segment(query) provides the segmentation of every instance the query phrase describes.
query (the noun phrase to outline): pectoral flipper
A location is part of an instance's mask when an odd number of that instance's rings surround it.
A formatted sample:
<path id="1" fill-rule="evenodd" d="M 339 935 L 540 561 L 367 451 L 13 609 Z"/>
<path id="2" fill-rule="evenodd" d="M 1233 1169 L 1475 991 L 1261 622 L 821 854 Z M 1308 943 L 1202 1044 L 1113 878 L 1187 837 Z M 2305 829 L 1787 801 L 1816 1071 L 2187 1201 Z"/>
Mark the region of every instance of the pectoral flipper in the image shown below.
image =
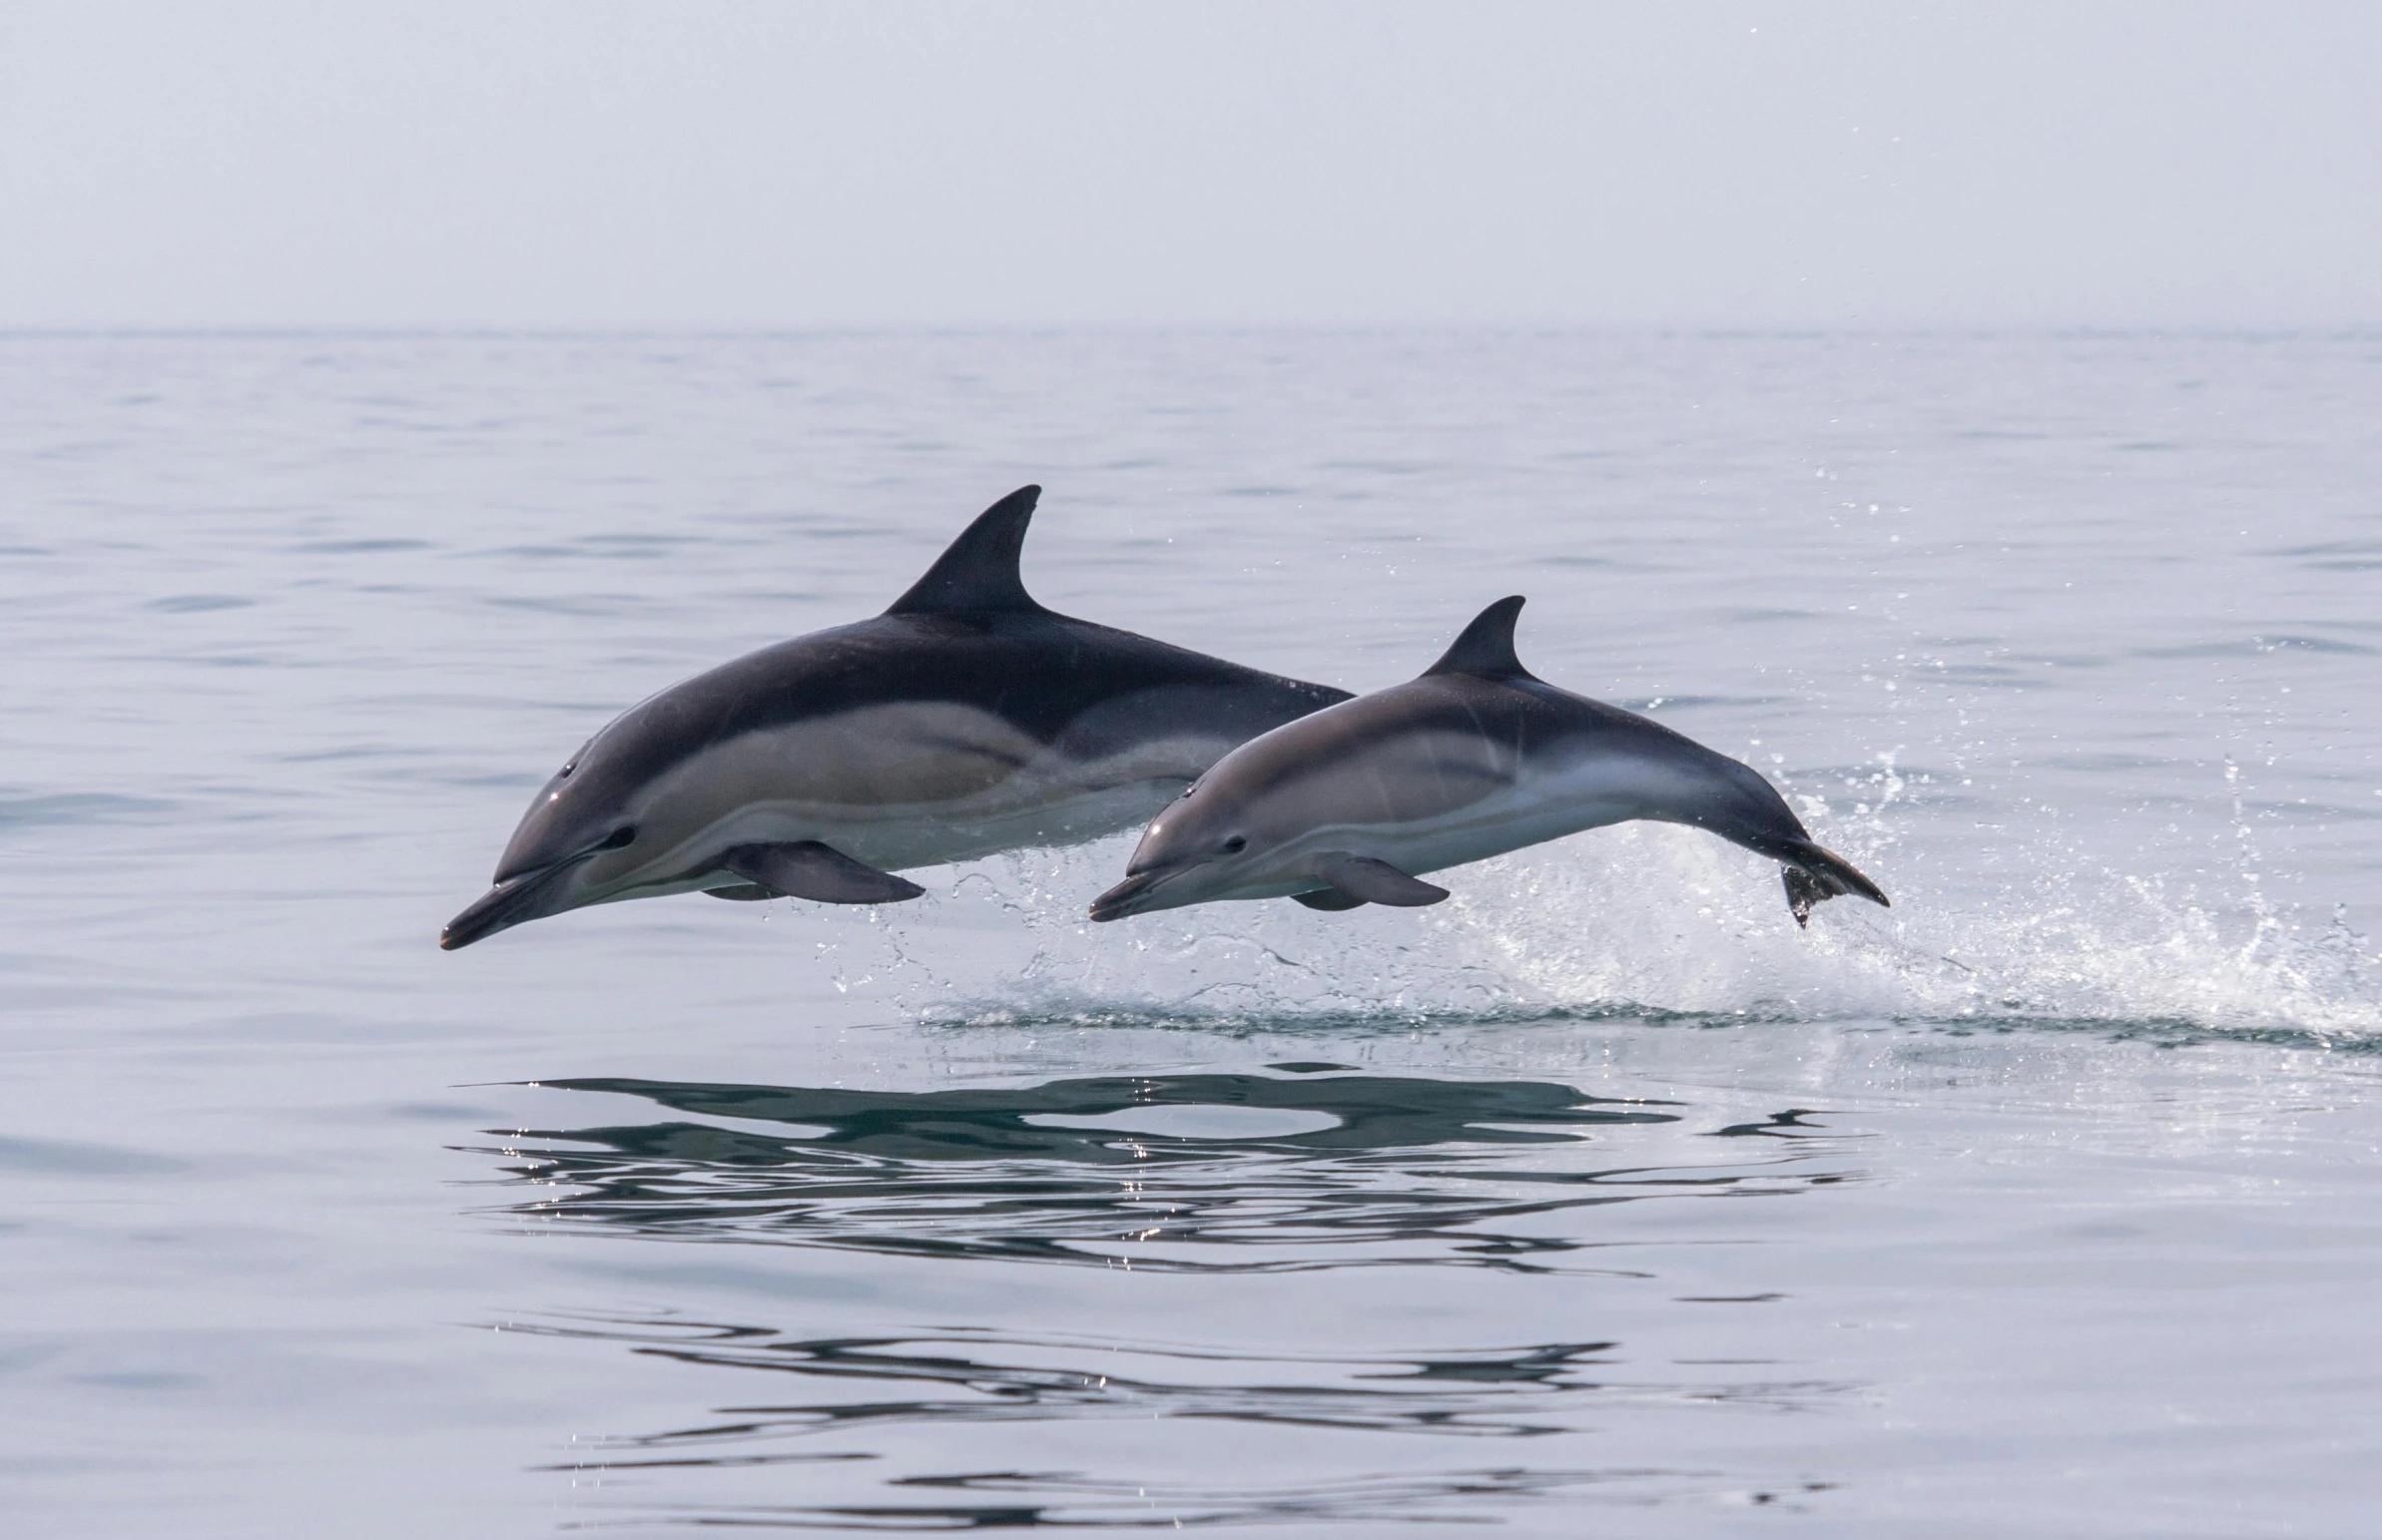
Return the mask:
<path id="1" fill-rule="evenodd" d="M 1384 861 L 1343 851 L 1322 851 L 1308 862 L 1309 870 L 1347 898 L 1391 906 L 1408 907 L 1433 905 L 1450 897 L 1449 891 L 1421 880 Z M 1305 901 L 1309 895 L 1294 895 Z M 1327 907 L 1310 902 L 1309 907 Z"/>
<path id="2" fill-rule="evenodd" d="M 880 903 L 903 901 L 919 896 L 924 890 L 914 882 L 864 864 L 819 841 L 743 844 L 726 850 L 720 866 L 769 892 L 829 903 Z M 746 896 L 737 889 L 727 889 L 729 897 Z"/>

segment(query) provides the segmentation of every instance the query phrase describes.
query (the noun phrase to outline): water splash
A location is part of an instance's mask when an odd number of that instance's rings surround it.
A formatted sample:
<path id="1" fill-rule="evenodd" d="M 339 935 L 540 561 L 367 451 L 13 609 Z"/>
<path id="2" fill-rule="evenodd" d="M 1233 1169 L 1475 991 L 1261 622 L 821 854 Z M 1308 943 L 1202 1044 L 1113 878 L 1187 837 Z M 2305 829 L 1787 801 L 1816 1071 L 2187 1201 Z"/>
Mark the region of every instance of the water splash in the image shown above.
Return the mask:
<path id="1" fill-rule="evenodd" d="M 2130 871 L 2074 847 L 2053 820 L 2003 839 L 1990 885 L 1907 837 L 1909 780 L 1887 752 L 1863 775 L 1857 804 L 1820 830 L 1822 839 L 1883 879 L 1898 901 L 1890 912 L 1843 899 L 1821 908 L 1807 933 L 1792 924 L 1770 863 L 1694 830 L 1639 822 L 1606 828 L 1459 870 L 1450 902 L 1430 909 L 1319 914 L 1285 903 L 1217 903 L 1096 928 L 1082 917 L 1082 901 L 1121 866 L 1125 842 L 1001 857 L 964 869 L 910 910 L 826 918 L 841 949 L 870 959 L 839 965 L 905 1013 L 940 1021 L 1165 1019 L 1230 1024 L 1306 1017 L 1353 1024 L 1461 1017 L 1657 1015 L 1760 1020 L 1859 1019 L 2065 1025 L 2253 1037 L 2339 1047 L 2382 1046 L 2382 967 L 2343 909 L 2309 912 L 2275 899 L 2264 882 L 2235 772 L 2228 856 L 2213 877 Z M 926 936 L 951 926 L 1013 933 L 986 955 L 1026 955 L 1001 977 L 950 966 L 947 938 Z"/>

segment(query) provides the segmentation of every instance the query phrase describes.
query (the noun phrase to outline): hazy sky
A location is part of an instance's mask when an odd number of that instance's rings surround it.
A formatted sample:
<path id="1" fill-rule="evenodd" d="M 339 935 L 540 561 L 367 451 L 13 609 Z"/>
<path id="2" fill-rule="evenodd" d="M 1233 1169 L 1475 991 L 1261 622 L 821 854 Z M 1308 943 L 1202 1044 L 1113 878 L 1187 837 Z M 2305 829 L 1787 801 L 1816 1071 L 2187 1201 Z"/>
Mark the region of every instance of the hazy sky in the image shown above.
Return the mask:
<path id="1" fill-rule="evenodd" d="M 0 7 L 0 325 L 852 325 L 935 323 L 2315 323 L 2382 321 L 2382 4 L 1758 4 L 1297 3 L 8 3 Z"/>

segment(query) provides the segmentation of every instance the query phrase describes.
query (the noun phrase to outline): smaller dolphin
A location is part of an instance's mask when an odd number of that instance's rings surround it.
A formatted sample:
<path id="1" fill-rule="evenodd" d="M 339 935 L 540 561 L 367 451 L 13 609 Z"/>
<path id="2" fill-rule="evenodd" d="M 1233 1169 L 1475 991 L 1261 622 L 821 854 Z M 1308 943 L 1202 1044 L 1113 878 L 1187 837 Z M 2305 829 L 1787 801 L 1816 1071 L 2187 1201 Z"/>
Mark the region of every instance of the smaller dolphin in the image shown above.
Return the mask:
<path id="1" fill-rule="evenodd" d="M 1430 670 L 1412 682 L 1333 706 L 1276 728 L 1230 752 L 1149 824 L 1121 882 L 1094 901 L 1089 918 L 1104 921 L 1215 900 L 1286 896 L 1320 910 L 1434 904 L 1450 895 L 1419 875 L 1631 818 L 1692 824 L 1781 862 L 1788 905 L 1801 926 L 1819 901 L 1849 892 L 1886 906 L 1887 895 L 1850 863 L 1814 842 L 1775 788 L 1755 770 L 1646 718 L 1556 688 L 1527 673 L 1514 654 L 1513 628 L 1524 599 L 1515 595 L 1489 606 Z"/>

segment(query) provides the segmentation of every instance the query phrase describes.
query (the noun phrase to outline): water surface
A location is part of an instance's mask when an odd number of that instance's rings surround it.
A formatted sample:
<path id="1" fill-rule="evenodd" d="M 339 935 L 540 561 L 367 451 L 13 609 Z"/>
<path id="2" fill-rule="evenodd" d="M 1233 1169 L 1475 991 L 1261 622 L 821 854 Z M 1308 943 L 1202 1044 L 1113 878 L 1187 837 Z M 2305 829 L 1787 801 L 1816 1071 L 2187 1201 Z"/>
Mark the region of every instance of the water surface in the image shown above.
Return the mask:
<path id="1" fill-rule="evenodd" d="M 32 1534 L 185 1536 L 1223 1529 L 1238 1533 L 2356 1535 L 2368 1527 L 2376 1456 L 2382 739 L 2372 708 L 2382 636 L 2382 342 L 2371 336 L 1243 335 L 2 338 L 0 855 L 11 878 L 0 1113 L 0 1489 Z M 1052 607 L 1356 690 L 1411 676 L 1488 600 L 1522 591 L 1524 662 L 1759 765 L 1897 906 L 1828 905 L 1799 933 L 1762 861 L 1683 828 L 1609 828 L 1450 875 L 1451 902 L 1422 912 L 1225 904 L 1091 928 L 1080 910 L 1122 868 L 1124 840 L 922 873 L 929 897 L 883 911 L 666 899 L 569 914 L 441 955 L 437 925 L 477 891 L 528 794 L 595 726 L 652 689 L 766 642 L 881 610 L 969 514 L 1024 480 L 1046 484 L 1025 576 Z"/>

